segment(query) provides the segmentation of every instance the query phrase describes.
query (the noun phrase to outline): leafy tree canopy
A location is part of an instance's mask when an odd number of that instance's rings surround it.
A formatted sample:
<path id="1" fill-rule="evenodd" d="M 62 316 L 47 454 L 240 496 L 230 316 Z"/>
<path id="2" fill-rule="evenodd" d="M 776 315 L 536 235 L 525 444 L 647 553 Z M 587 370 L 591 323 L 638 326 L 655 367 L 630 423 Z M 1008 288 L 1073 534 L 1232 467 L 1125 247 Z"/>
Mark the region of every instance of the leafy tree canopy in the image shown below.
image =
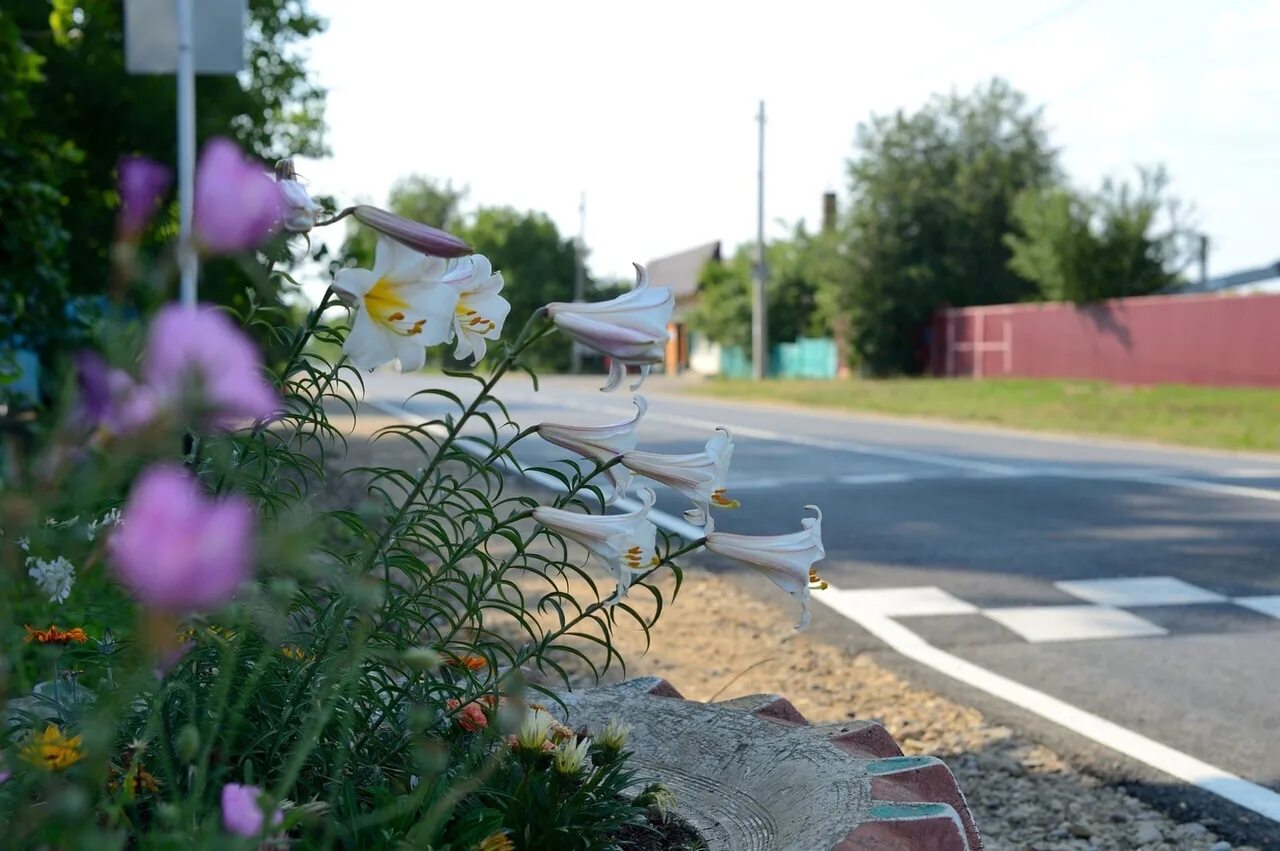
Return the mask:
<path id="1" fill-rule="evenodd" d="M 1179 202 L 1164 195 L 1168 178 L 1162 168 L 1140 169 L 1137 187 L 1107 179 L 1098 192 L 1090 193 L 1066 187 L 1027 190 L 1017 197 L 1013 211 L 1018 230 L 1005 238 L 1012 252 L 1011 270 L 1036 283 L 1043 298 L 1084 303 L 1103 299 L 1150 294 L 1176 285 L 1190 253 L 1192 235 L 1183 223 Z"/>
<path id="2" fill-rule="evenodd" d="M 70 296 L 98 297 L 105 293 L 118 196 L 116 166 L 122 156 L 139 153 L 173 166 L 176 158 L 175 82 L 172 75 L 128 75 L 124 67 L 122 0 L 7 0 L 0 14 L 0 219 L 6 223 L 0 242 L 0 312 L 10 317 L 7 338 L 36 349 L 47 367 L 57 353 L 52 337 L 67 348 L 64 311 Z M 305 0 L 249 0 L 246 69 L 238 76 L 200 76 L 197 80 L 197 135 L 200 142 L 216 135 L 232 135 L 252 153 L 269 162 L 288 155 L 322 156 L 324 91 L 311 81 L 298 44 L 322 29 L 324 23 L 309 11 Z M 244 307 L 244 289 L 254 280 L 236 263 L 211 264 L 202 273 L 201 296 L 209 300 Z M 171 236 L 177 224 L 172 207 L 160 216 L 159 236 Z"/>
<path id="3" fill-rule="evenodd" d="M 766 246 L 766 298 L 769 343 L 789 342 L 805 336 L 821 336 L 829 331 L 828 317 L 818 309 L 818 293 L 828 280 L 820 250 L 827 244 L 823 237 L 808 234 L 801 222 L 791 238 L 773 241 Z M 751 346 L 751 297 L 756 248 L 748 244 L 739 247 L 732 257 L 725 261 L 712 261 L 705 265 L 699 278 L 699 299 L 687 319 L 690 328 L 723 345 L 739 346 L 749 353 Z"/>
<path id="4" fill-rule="evenodd" d="M 871 373 L 882 374 L 920 371 L 920 338 L 931 314 L 939 307 L 1014 302 L 1037 294 L 1035 284 L 1009 267 L 1011 251 L 1004 237 L 1015 228 L 1012 205 L 1021 191 L 1050 185 L 1057 176 L 1055 151 L 1049 146 L 1039 109 L 1028 108 L 1025 97 L 998 79 L 966 95 L 937 96 L 917 112 L 874 117 L 858 129 L 855 157 L 849 162 L 850 198 L 846 244 L 851 276 L 841 307 L 850 316 L 853 351 Z"/>

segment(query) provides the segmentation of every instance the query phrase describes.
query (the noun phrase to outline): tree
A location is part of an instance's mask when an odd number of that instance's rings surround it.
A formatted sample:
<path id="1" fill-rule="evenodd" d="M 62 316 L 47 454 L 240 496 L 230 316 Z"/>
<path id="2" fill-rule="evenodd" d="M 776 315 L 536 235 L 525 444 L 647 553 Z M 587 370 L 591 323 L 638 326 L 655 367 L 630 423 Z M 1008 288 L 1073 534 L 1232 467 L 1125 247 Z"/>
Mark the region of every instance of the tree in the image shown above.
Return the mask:
<path id="1" fill-rule="evenodd" d="M 387 209 L 409 219 L 450 231 L 463 225 L 461 206 L 468 192 L 466 187 L 455 188 L 452 181 L 441 182 L 428 176 L 415 174 L 396 180 L 389 193 Z M 361 266 L 370 267 L 375 257 L 376 233 L 353 220 L 348 220 L 348 232 L 342 248 L 343 256 Z"/>
<path id="2" fill-rule="evenodd" d="M 1036 285 L 1009 267 L 1011 252 L 1004 236 L 1016 227 L 1011 213 L 1015 199 L 1022 190 L 1050 185 L 1057 174 L 1055 153 L 1049 146 L 1039 110 L 1028 109 L 1025 97 L 998 79 L 968 95 L 937 96 L 915 114 L 876 116 L 858 129 L 855 157 L 849 162 L 850 200 L 845 246 L 849 264 L 849 285 L 841 300 L 852 327 L 852 346 L 856 356 L 872 374 L 917 373 L 923 366 L 919 344 L 931 314 L 940 307 L 1013 302 L 1036 294 Z"/>
<path id="3" fill-rule="evenodd" d="M 0 125 L 0 189 L 5 235 L 0 244 L 0 305 L 11 310 L 39 286 L 48 286 L 55 311 L 27 309 L 21 333 L 34 342 L 46 368 L 72 343 L 57 327 L 67 297 L 97 298 L 104 292 L 118 199 L 116 166 L 122 155 L 141 154 L 172 165 L 176 157 L 175 86 L 172 75 L 127 75 L 123 66 L 123 2 L 113 0 L 9 0 L 0 14 L 0 97 L 4 107 Z M 239 76 L 201 76 L 197 78 L 197 137 L 201 141 L 216 135 L 230 135 L 266 162 L 294 154 L 317 156 L 325 152 L 322 138 L 324 91 L 311 82 L 297 43 L 322 30 L 323 22 L 308 11 L 306 0 L 250 0 L 246 70 Z M 207 300 L 244 307 L 246 287 L 255 282 L 238 263 L 219 261 L 202 270 L 201 295 Z M 160 215 L 160 230 L 172 235 L 177 215 L 172 206 Z"/>
<path id="4" fill-rule="evenodd" d="M 801 222 L 790 239 L 776 240 L 766 246 L 767 279 L 765 286 L 769 343 L 789 342 L 805 336 L 820 336 L 830 330 L 825 317 L 816 307 L 822 271 L 817 264 L 817 250 L 822 238 L 809 235 Z M 728 261 L 713 261 L 706 264 L 700 274 L 697 303 L 687 318 L 690 328 L 723 345 L 737 346 L 749 352 L 751 347 L 752 292 L 756 250 L 755 245 L 741 245 Z"/>
<path id="5" fill-rule="evenodd" d="M 573 301 L 576 259 L 573 241 L 561 237 L 555 224 L 544 212 L 519 211 L 511 207 L 480 207 L 469 222 L 455 231 L 492 262 L 494 268 L 504 275 L 503 295 L 512 304 L 507 323 L 510 330 L 507 334 L 515 334 L 536 310 L 551 301 Z M 566 345 L 558 348 L 546 347 L 539 349 L 541 367 L 552 369 L 565 369 L 570 363 L 570 348 Z"/>
<path id="6" fill-rule="evenodd" d="M 1175 285 L 1190 256 L 1189 231 L 1182 223 L 1178 201 L 1163 196 L 1169 180 L 1163 168 L 1139 169 L 1138 187 L 1106 179 L 1098 193 L 1087 193 L 1063 186 L 1025 191 L 1015 200 L 1014 217 L 1020 232 L 1005 237 L 1012 254 L 1009 265 L 1013 271 L 1038 284 L 1042 298 L 1084 303 L 1103 299 L 1151 294 Z"/>
<path id="7" fill-rule="evenodd" d="M 63 312 L 68 293 L 68 277 L 63 260 L 70 237 L 62 221 L 63 196 L 59 190 L 62 175 L 75 164 L 80 152 L 39 127 L 32 101 L 32 92 L 44 82 L 42 58 L 27 46 L 14 20 L 0 13 L 0 221 L 5 224 L 0 230 L 0 401 L 5 400 L 4 386 L 20 376 L 15 354 L 18 349 L 47 350 L 55 344 L 49 335 L 64 321 Z"/>

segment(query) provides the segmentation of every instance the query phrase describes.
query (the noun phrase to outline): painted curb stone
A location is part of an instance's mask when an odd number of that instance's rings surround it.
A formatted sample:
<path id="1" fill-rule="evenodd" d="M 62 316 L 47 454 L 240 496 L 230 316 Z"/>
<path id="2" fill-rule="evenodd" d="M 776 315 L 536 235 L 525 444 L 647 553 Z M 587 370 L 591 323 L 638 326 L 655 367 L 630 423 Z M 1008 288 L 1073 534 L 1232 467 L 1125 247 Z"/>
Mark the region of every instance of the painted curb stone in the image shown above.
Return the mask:
<path id="1" fill-rule="evenodd" d="M 676 811 L 696 828 L 714 851 L 818 851 L 822 849 L 885 851 L 980 851 L 982 844 L 978 829 L 950 770 L 935 757 L 904 756 L 890 734 L 878 723 L 857 721 L 831 726 L 811 726 L 789 701 L 775 695 L 757 695 L 708 704 L 684 700 L 673 686 L 658 678 L 638 678 L 620 684 L 561 695 L 569 712 L 551 708 L 572 726 L 618 717 L 633 727 L 628 749 L 634 751 L 634 765 L 645 775 L 660 777 L 677 795 Z"/>

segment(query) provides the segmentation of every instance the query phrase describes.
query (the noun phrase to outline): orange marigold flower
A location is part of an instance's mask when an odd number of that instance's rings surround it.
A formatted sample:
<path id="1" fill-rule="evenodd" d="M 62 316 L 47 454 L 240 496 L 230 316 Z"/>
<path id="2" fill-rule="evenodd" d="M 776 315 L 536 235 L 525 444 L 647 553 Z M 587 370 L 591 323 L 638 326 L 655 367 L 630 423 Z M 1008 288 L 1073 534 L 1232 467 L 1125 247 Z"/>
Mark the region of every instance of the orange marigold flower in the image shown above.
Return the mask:
<path id="1" fill-rule="evenodd" d="M 446 666 L 458 668 L 465 668 L 470 671 L 477 671 L 487 666 L 487 660 L 481 656 L 471 655 L 466 655 L 459 657 L 447 658 L 444 663 Z"/>
<path id="2" fill-rule="evenodd" d="M 456 716 L 457 723 L 465 732 L 477 732 L 487 727 L 488 719 L 479 703 L 472 701 L 461 708 L 460 714 Z M 457 710 L 461 702 L 455 698 L 448 698 L 445 706 L 451 711 Z"/>
<path id="3" fill-rule="evenodd" d="M 82 627 L 78 627 L 67 630 L 60 630 L 56 625 L 52 625 L 46 630 L 39 630 L 28 625 L 24 627 L 27 633 L 26 642 L 35 641 L 40 644 L 55 644 L 66 645 L 73 642 L 84 643 L 89 639 Z"/>
<path id="4" fill-rule="evenodd" d="M 60 771 L 79 761 L 84 755 L 81 746 L 82 736 L 66 737 L 60 728 L 53 724 L 48 724 L 42 734 L 33 734 L 21 748 L 20 755 L 23 760 L 35 765 L 39 765 L 55 771 Z"/>

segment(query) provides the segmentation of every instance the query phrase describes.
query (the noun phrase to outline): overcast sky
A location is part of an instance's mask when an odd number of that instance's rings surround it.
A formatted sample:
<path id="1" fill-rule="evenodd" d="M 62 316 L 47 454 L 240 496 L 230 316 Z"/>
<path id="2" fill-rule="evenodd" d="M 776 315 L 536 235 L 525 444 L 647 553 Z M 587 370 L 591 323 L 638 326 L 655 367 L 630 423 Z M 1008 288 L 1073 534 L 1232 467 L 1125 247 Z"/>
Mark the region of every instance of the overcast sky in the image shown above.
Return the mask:
<path id="1" fill-rule="evenodd" d="M 783 222 L 818 221 L 823 191 L 843 191 L 855 127 L 869 115 L 919 107 L 934 92 L 970 88 L 994 75 L 1003 76 L 1043 108 L 1052 139 L 1073 182 L 1094 186 L 1106 175 L 1130 177 L 1136 164 L 1166 164 L 1175 194 L 1194 204 L 1196 222 L 1212 238 L 1211 275 L 1280 260 L 1280 0 L 945 0 L 729 2 L 423 2 L 419 0 L 312 0 L 331 26 L 310 44 L 313 68 L 329 91 L 327 117 L 332 158 L 298 166 L 316 193 L 382 203 L 394 179 L 416 171 L 470 187 L 469 204 L 502 204 L 547 211 L 566 235 L 578 232 L 579 193 L 587 193 L 586 235 L 594 275 L 626 275 L 632 260 L 643 261 L 717 238 L 732 246 L 755 238 L 756 103 L 767 101 L 766 210 L 769 234 L 785 233 Z"/>

